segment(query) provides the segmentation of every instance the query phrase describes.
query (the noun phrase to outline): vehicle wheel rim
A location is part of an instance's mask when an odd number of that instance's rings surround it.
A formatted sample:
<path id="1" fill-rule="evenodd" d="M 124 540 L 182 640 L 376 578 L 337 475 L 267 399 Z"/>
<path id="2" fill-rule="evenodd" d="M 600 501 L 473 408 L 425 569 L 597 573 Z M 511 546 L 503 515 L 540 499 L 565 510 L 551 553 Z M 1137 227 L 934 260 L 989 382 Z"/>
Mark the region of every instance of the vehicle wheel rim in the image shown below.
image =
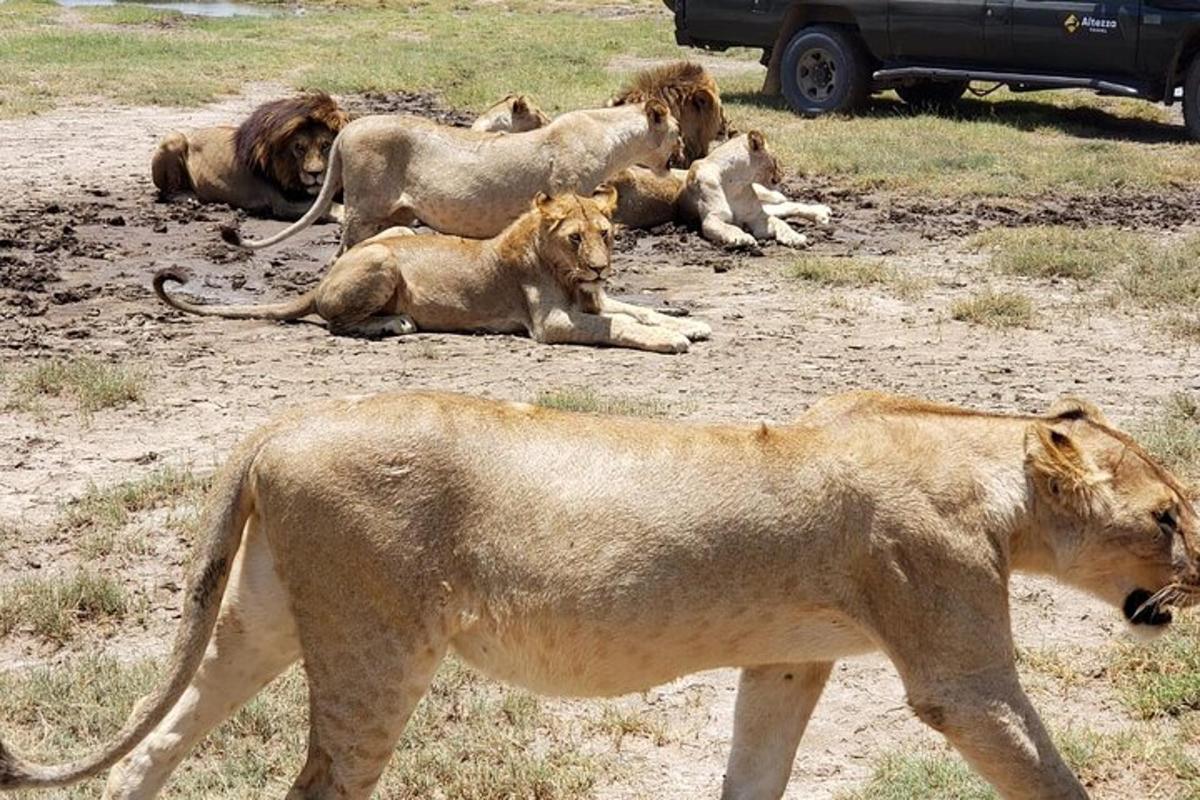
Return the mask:
<path id="1" fill-rule="evenodd" d="M 822 48 L 814 48 L 803 52 L 796 67 L 796 80 L 801 94 L 808 100 L 816 102 L 824 102 L 834 93 L 837 83 L 837 67 L 831 52 Z"/>

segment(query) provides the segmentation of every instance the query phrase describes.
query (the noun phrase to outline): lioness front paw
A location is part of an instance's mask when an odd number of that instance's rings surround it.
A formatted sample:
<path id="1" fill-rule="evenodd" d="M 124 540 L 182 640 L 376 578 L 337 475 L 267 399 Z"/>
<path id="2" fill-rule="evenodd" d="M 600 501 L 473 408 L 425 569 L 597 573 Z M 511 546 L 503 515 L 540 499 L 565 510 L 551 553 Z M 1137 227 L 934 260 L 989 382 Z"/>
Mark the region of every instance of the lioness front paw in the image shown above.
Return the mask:
<path id="1" fill-rule="evenodd" d="M 808 241 L 806 236 L 789 228 L 778 228 L 775 232 L 775 237 L 779 244 L 789 247 L 803 247 L 807 245 Z"/>
<path id="2" fill-rule="evenodd" d="M 727 247 L 732 248 L 751 248 L 756 247 L 758 243 L 754 236 L 743 231 L 729 232 L 721 243 Z"/>
<path id="3" fill-rule="evenodd" d="M 660 328 L 653 341 L 647 343 L 650 350 L 654 352 L 673 354 L 686 353 L 689 349 L 690 343 L 688 337 L 678 332 Z"/>
<path id="4" fill-rule="evenodd" d="M 699 321 L 685 320 L 679 320 L 675 326 L 688 340 L 693 341 L 707 340 L 712 335 L 711 327 L 707 324 Z"/>
<path id="5" fill-rule="evenodd" d="M 817 224 L 823 226 L 831 224 L 832 218 L 832 209 L 826 205 L 818 204 L 813 207 L 813 221 Z"/>

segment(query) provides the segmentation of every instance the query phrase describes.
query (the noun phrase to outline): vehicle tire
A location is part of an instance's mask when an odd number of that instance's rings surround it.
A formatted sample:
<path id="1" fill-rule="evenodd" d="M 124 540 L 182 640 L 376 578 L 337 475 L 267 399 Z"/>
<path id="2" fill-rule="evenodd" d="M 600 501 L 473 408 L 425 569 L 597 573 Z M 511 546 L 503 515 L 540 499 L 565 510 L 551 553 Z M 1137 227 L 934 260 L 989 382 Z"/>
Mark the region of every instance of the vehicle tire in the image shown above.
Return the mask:
<path id="1" fill-rule="evenodd" d="M 819 25 L 801 29 L 789 42 L 781 59 L 781 88 L 786 99 L 794 111 L 809 116 L 853 110 L 864 103 L 871 90 L 871 70 L 866 52 L 854 32 L 838 27 Z"/>
<path id="2" fill-rule="evenodd" d="M 961 98 L 969 85 L 967 81 L 941 81 L 923 80 L 910 85 L 897 87 L 895 91 L 905 103 L 916 108 L 928 108 L 935 109 L 949 107 Z"/>
<path id="3" fill-rule="evenodd" d="M 1192 60 L 1187 70 L 1184 83 L 1183 108 L 1185 124 L 1188 134 L 1194 140 L 1200 140 L 1200 55 L 1196 55 Z"/>

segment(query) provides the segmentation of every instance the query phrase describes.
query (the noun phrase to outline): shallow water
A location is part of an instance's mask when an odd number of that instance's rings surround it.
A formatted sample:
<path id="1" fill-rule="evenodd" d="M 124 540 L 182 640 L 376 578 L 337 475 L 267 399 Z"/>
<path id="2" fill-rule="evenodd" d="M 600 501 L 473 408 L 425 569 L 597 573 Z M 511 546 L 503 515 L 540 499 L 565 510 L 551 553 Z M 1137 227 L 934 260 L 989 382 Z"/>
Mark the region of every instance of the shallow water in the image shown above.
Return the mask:
<path id="1" fill-rule="evenodd" d="M 281 12 L 275 8 L 225 0 L 174 0 L 166 2 L 121 2 L 122 5 L 142 6 L 155 9 L 176 11 L 184 14 L 209 17 L 262 16 L 274 16 Z M 118 5 L 117 0 L 56 0 L 59 5 L 70 7 L 97 6 L 109 6 Z"/>

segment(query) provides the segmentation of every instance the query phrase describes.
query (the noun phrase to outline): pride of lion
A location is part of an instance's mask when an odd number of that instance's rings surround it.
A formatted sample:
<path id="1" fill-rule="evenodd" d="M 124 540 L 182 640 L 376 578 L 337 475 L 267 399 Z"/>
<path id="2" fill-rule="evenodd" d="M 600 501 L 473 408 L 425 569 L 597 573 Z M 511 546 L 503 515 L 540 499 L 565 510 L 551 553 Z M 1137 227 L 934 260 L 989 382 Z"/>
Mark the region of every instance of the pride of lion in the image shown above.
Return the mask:
<path id="1" fill-rule="evenodd" d="M 1005 800 L 1086 799 L 1086 789 L 1063 760 L 1019 682 L 1009 612 L 1009 579 L 1015 572 L 1046 574 L 1104 600 L 1138 628 L 1159 631 L 1200 598 L 1200 519 L 1182 483 L 1088 401 L 1066 397 L 1039 415 L 983 412 L 874 392 L 845 393 L 817 404 L 788 424 L 697 424 L 567 412 L 430 391 L 321 400 L 284 413 L 248 436 L 218 473 L 209 492 L 167 676 L 100 750 L 61 765 L 36 764 L 0 742 L 0 790 L 64 787 L 108 771 L 105 799 L 144 800 L 157 796 L 191 749 L 293 662 L 301 661 L 310 686 L 307 760 L 287 795 L 290 800 L 360 800 L 371 796 L 412 713 L 448 652 L 496 679 L 550 695 L 598 698 L 640 691 L 704 669 L 741 669 L 722 800 L 780 800 L 806 726 L 837 660 L 880 650 L 895 664 L 914 714 L 945 737 Z M 190 276 L 165 268 L 152 281 L 161 302 L 190 314 L 283 321 L 318 315 L 332 334 L 377 337 L 427 331 L 520 334 L 541 343 L 602 345 L 681 354 L 713 333 L 706 322 L 612 299 L 608 294 L 615 228 L 682 223 L 721 246 L 807 243 L 787 219 L 829 224 L 830 208 L 799 203 L 780 193 L 781 168 L 761 131 L 732 132 L 712 76 L 693 63 L 644 72 L 606 106 L 547 116 L 526 94 L 507 95 L 467 130 L 400 114 L 350 118 L 325 94 L 265 104 L 239 127 L 168 134 L 152 160 L 153 181 L 164 195 L 183 193 L 294 223 L 259 242 L 225 231 L 234 247 L 268 248 L 343 207 L 340 249 L 316 288 L 300 296 L 256 305 L 208 305 L 167 290 Z"/>

